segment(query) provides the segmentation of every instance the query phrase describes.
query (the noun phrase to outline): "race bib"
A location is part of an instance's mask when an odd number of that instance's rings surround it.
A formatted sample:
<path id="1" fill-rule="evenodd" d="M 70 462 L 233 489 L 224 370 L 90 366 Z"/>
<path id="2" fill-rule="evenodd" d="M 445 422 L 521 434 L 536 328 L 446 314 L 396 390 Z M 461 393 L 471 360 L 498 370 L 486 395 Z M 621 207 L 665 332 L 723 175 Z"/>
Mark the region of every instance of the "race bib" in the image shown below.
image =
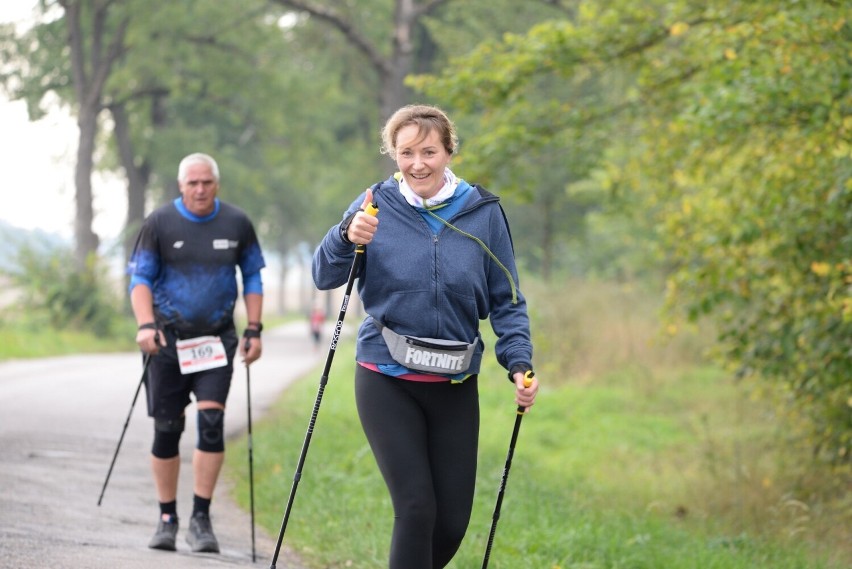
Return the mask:
<path id="1" fill-rule="evenodd" d="M 186 374 L 226 366 L 228 362 L 226 353 L 221 338 L 214 336 L 203 336 L 195 338 L 180 340 L 176 341 L 177 354 L 181 373 Z"/>

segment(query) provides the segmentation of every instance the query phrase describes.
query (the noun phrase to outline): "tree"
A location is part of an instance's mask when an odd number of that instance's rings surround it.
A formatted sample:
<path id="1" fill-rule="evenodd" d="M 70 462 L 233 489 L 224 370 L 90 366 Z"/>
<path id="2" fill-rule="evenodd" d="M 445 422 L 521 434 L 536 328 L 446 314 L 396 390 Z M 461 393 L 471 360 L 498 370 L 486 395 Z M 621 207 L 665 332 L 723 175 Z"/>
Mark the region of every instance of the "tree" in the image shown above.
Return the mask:
<path id="1" fill-rule="evenodd" d="M 377 78 L 374 92 L 377 98 L 382 123 L 399 107 L 410 101 L 410 95 L 404 83 L 404 78 L 414 71 L 415 55 L 415 40 L 418 24 L 421 19 L 449 0 L 395 0 L 392 21 L 392 25 L 387 32 L 375 37 L 384 38 L 391 38 L 391 45 L 389 50 L 380 42 L 374 40 L 355 24 L 355 15 L 362 6 L 342 6 L 337 10 L 306 0 L 272 0 L 277 4 L 309 15 L 330 25 L 345 37 L 351 46 L 365 58 Z"/>
<path id="2" fill-rule="evenodd" d="M 75 229 L 77 264 L 82 267 L 88 258 L 96 253 L 99 239 L 92 229 L 93 216 L 92 201 L 93 194 L 91 182 L 96 139 L 98 128 L 98 117 L 103 107 L 103 96 L 106 82 L 117 60 L 121 57 L 129 21 L 126 15 L 110 16 L 110 2 L 92 5 L 90 43 L 85 40 L 82 21 L 84 2 L 71 0 L 59 0 L 59 5 L 64 8 L 75 98 L 78 104 L 77 119 L 79 134 L 75 172 L 76 204 Z"/>
<path id="3" fill-rule="evenodd" d="M 271 172 L 263 180 L 253 179 L 253 188 L 265 188 L 273 177 L 269 162 L 254 159 L 260 156 L 275 162 L 278 156 L 266 125 L 280 126 L 286 122 L 274 119 L 287 111 L 278 108 L 274 96 L 286 90 L 284 80 L 290 78 L 277 59 L 286 49 L 285 37 L 265 2 L 226 1 L 152 5 L 134 0 L 111 1 L 81 0 L 41 3 L 41 22 L 19 36 L 6 29 L 6 58 L 12 63 L 4 75 L 4 84 L 14 97 L 26 99 L 33 119 L 43 112 L 42 105 L 55 104 L 45 95 L 56 94 L 60 102 L 71 106 L 81 128 L 76 168 L 77 214 L 75 218 L 78 256 L 81 261 L 96 251 L 98 238 L 92 231 L 92 203 L 91 174 L 96 158 L 100 168 L 113 169 L 123 168 L 127 179 L 128 206 L 125 245 L 127 255 L 145 212 L 146 194 L 151 183 L 173 188 L 177 159 L 192 149 L 203 149 L 215 154 L 218 149 L 229 147 L 236 163 L 250 165 L 261 173 Z M 260 201 L 281 195 L 260 191 L 248 195 Z M 263 204 L 250 206 L 257 211 L 265 211 Z"/>
<path id="4" fill-rule="evenodd" d="M 62 16 L 31 28 L 19 37 L 14 37 L 14 30 L 6 29 L 4 35 L 4 60 L 16 65 L 3 71 L 3 84 L 14 98 L 26 99 L 31 118 L 40 117 L 44 112 L 41 107 L 47 93 L 56 93 L 61 100 L 72 102 L 79 130 L 75 175 L 75 259 L 79 269 L 86 268 L 87 259 L 97 251 L 99 239 L 92 229 L 93 214 L 92 201 L 92 176 L 100 115 L 107 81 L 117 62 L 123 56 L 129 18 L 115 2 L 97 2 L 82 0 L 58 0 L 54 3 L 44 1 L 39 4 L 44 14 L 60 12 Z M 59 57 L 60 50 L 67 51 L 67 57 Z"/>
<path id="5" fill-rule="evenodd" d="M 106 166 L 124 169 L 128 184 L 128 206 L 125 248 L 128 256 L 137 230 L 146 212 L 146 191 L 154 185 L 154 197 L 163 200 L 176 196 L 176 166 L 180 157 L 194 150 L 203 150 L 215 155 L 224 147 L 238 148 L 262 172 L 266 171 L 264 163 L 254 160 L 265 142 L 258 134 L 265 124 L 279 124 L 271 118 L 281 112 L 268 105 L 270 91 L 282 88 L 279 78 L 283 74 L 270 55 L 272 51 L 280 53 L 284 46 L 280 30 L 273 20 L 266 18 L 266 3 L 259 2 L 239 2 L 197 3 L 191 6 L 160 5 L 149 7 L 143 21 L 133 28 L 132 42 L 136 49 L 129 49 L 112 79 L 106 105 L 110 112 L 114 160 Z M 260 194 L 252 193 L 249 198 L 262 199 Z M 263 211 L 263 207 L 251 206 L 252 210 Z M 198 31 L 186 32 L 196 26 Z"/>
<path id="6" fill-rule="evenodd" d="M 545 76 L 561 78 L 566 92 L 561 113 L 553 113 L 544 133 L 553 142 L 561 131 L 588 134 L 590 126 L 616 142 L 624 129 L 632 134 L 629 147 L 588 145 L 598 184 L 630 206 L 633 220 L 652 234 L 670 272 L 668 299 L 672 312 L 693 318 L 712 317 L 720 328 L 720 354 L 743 377 L 755 376 L 774 381 L 788 397 L 797 425 L 805 425 L 815 454 L 834 462 L 848 462 L 852 456 L 851 376 L 852 354 L 852 195 L 849 110 L 852 106 L 852 29 L 843 3 L 762 0 L 746 3 L 680 1 L 584 3 L 574 19 L 543 23 L 525 34 L 482 46 L 469 56 L 458 59 L 436 85 L 475 116 L 490 118 L 491 132 L 501 131 L 501 146 L 527 148 L 531 135 L 526 118 L 521 127 L 512 128 L 516 116 L 530 117 L 528 94 Z M 604 77 L 622 84 L 603 98 L 570 98 L 572 84 L 585 77 Z M 489 143 L 488 132 L 478 137 L 483 149 Z M 618 123 L 600 119 L 618 114 L 624 118 Z"/>

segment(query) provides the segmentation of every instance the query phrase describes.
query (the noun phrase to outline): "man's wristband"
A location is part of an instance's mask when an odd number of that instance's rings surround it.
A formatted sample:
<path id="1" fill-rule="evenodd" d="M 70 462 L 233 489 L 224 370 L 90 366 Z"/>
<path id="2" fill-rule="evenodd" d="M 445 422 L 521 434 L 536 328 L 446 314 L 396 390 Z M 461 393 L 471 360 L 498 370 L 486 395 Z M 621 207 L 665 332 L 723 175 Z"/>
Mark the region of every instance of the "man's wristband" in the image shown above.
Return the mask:
<path id="1" fill-rule="evenodd" d="M 262 323 L 256 322 L 249 322 L 249 326 L 256 326 L 256 328 L 248 328 L 248 327 L 244 330 L 243 337 L 246 338 L 260 338 L 263 327 Z"/>
<path id="2" fill-rule="evenodd" d="M 157 330 L 157 327 L 155 322 L 148 322 L 142 324 L 138 326 L 138 330 L 140 331 L 146 329 Z"/>

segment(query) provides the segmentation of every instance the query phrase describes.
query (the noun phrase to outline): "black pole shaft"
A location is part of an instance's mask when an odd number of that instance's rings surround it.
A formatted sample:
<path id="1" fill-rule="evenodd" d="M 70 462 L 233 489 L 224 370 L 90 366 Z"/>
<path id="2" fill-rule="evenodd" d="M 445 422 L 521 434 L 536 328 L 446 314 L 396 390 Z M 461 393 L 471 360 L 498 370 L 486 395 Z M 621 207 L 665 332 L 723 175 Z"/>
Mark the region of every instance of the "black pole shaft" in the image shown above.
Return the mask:
<path id="1" fill-rule="evenodd" d="M 139 394 L 146 375 L 148 365 L 151 357 L 149 353 L 145 355 L 143 365 L 143 369 L 140 380 L 137 386 L 131 403 L 130 408 L 113 456 L 98 500 L 97 505 L 100 506 L 118 455 L 125 435 Z"/>
<path id="2" fill-rule="evenodd" d="M 517 413 L 501 480 L 499 491 L 492 518 L 492 522 L 489 535 L 485 554 L 482 565 L 482 569 L 486 569 L 490 558 L 490 554 L 495 537 L 497 524 L 500 516 L 500 512 L 510 470 L 515 447 L 517 440 L 521 423 L 525 410 L 523 406 L 518 406 Z"/>
<path id="3" fill-rule="evenodd" d="M 250 492 L 251 541 L 252 547 L 252 562 L 256 562 L 255 516 L 254 493 L 253 458 L 252 423 L 251 400 L 250 377 L 250 366 L 246 365 L 247 412 L 247 431 L 248 435 L 247 439 Z M 249 346 L 247 341 L 246 346 L 247 352 Z"/>
<path id="4" fill-rule="evenodd" d="M 324 392 L 339 339 L 341 334 L 343 321 L 348 307 L 354 282 L 357 276 L 365 248 L 362 244 L 355 249 L 355 256 L 350 271 L 343 299 L 331 340 L 329 350 L 321 377 L 316 398 L 296 469 L 271 564 L 269 569 L 275 569 L 289 518 L 312 436 Z"/>

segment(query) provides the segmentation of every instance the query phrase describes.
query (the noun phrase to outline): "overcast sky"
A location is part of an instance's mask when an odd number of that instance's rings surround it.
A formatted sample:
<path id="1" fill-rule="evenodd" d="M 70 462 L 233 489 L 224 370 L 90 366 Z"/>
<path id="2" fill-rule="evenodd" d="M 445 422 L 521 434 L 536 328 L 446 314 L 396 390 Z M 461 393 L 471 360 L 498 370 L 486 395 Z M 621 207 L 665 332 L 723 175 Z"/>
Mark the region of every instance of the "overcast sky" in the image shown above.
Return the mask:
<path id="1" fill-rule="evenodd" d="M 16 226 L 28 229 L 39 228 L 68 237 L 73 234 L 74 204 L 74 166 L 78 131 L 74 120 L 67 112 L 57 108 L 45 118 L 35 123 L 29 121 L 25 104 L 21 101 L 11 101 L 0 91 L 0 218 Z M 93 179 L 95 216 L 94 230 L 105 240 L 119 235 L 126 213 L 126 192 L 119 180 L 108 181 L 97 174 Z M 12 22 L 25 23 L 31 16 L 34 0 L 1 0 L 0 5 L 0 22 Z"/>

